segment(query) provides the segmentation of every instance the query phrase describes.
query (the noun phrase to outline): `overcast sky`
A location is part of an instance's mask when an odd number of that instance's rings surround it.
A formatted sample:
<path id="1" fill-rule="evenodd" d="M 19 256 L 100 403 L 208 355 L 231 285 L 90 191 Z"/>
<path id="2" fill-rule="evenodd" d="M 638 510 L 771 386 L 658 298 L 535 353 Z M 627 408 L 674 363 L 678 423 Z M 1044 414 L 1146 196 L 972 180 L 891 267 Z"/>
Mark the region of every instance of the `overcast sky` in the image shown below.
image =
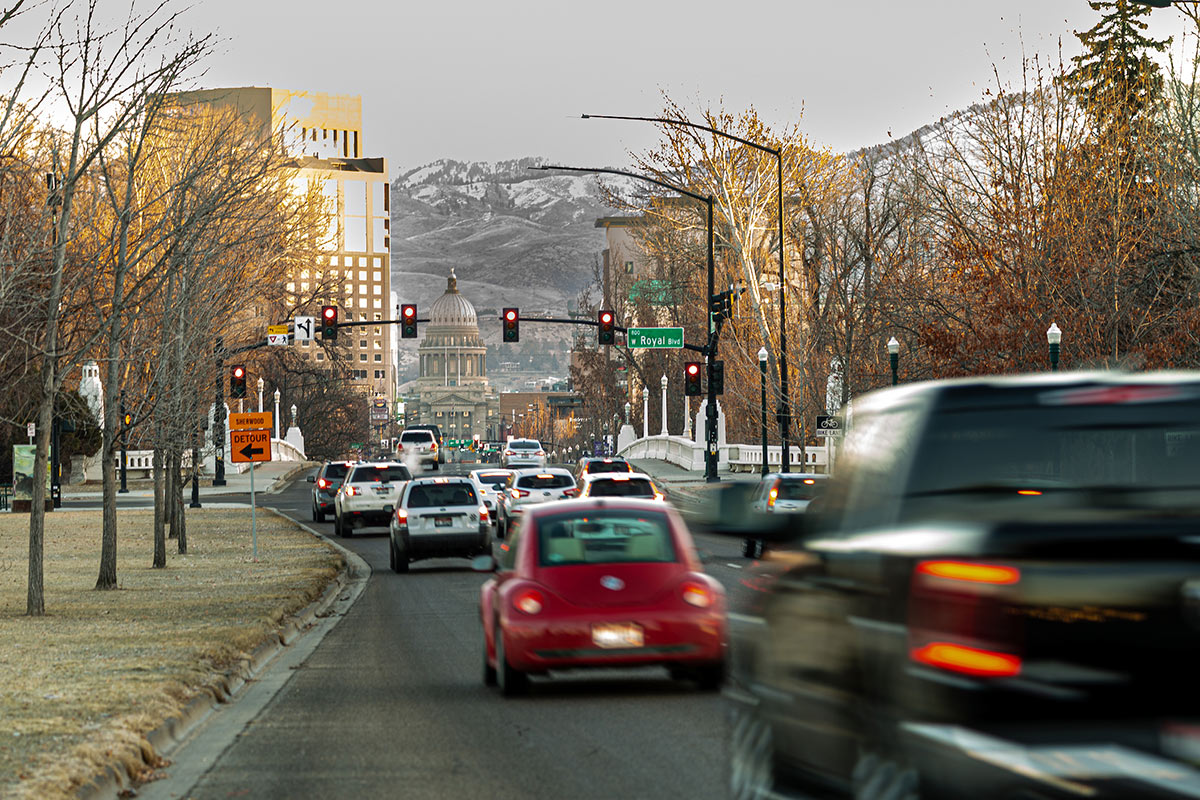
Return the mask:
<path id="1" fill-rule="evenodd" d="M 495 160 L 536 154 L 573 165 L 627 164 L 627 151 L 647 149 L 656 138 L 653 126 L 636 123 L 579 120 L 579 113 L 657 115 L 663 91 L 692 109 L 721 103 L 734 112 L 753 105 L 769 124 L 779 126 L 799 120 L 814 143 L 845 151 L 901 135 L 978 100 L 995 64 L 1004 76 L 1013 76 L 1023 53 L 1056 53 L 1060 39 L 1066 56 L 1079 52 L 1074 30 L 1087 30 L 1096 18 L 1084 0 L 768 0 L 606 0 L 403 0 L 388 2 L 310 0 L 200 0 L 187 16 L 196 29 L 214 29 L 226 40 L 203 81 L 206 86 L 269 86 L 362 95 L 365 155 L 387 157 L 393 174 L 438 159 Z M 1177 11 L 1155 10 L 1151 32 L 1180 40 L 1188 24 Z"/>

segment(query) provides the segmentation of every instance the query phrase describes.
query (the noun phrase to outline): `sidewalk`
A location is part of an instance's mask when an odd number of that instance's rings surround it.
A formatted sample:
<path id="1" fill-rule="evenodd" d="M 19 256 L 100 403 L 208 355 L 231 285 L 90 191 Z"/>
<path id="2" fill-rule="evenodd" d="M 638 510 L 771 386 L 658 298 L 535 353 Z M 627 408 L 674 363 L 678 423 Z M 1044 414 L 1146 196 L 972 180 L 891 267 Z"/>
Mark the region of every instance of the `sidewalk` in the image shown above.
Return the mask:
<path id="1" fill-rule="evenodd" d="M 254 465 L 254 484 L 255 494 L 274 494 L 289 485 L 291 479 L 314 467 L 319 466 L 319 462 L 273 461 Z M 212 486 L 212 477 L 209 473 L 200 476 L 199 494 L 202 498 L 230 494 L 248 494 L 250 490 L 250 470 L 239 473 L 228 463 L 225 472 L 226 486 Z M 62 495 L 64 499 L 101 499 L 103 495 L 100 482 L 75 485 L 63 484 Z M 153 480 L 127 480 L 128 493 L 118 497 L 153 497 Z M 190 497 L 191 485 L 189 480 L 184 486 L 185 499 Z M 119 471 L 117 478 L 119 487 Z"/>

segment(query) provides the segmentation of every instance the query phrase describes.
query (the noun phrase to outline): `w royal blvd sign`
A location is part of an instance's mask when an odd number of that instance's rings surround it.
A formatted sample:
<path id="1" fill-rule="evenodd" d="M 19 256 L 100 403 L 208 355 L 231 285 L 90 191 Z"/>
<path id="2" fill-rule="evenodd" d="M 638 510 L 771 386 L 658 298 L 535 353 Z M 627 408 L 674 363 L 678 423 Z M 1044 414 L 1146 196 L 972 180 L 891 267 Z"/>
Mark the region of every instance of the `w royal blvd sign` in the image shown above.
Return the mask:
<path id="1" fill-rule="evenodd" d="M 680 349 L 684 347 L 684 331 L 682 327 L 664 327 L 652 328 L 632 327 L 627 329 L 627 346 L 631 348 Z"/>

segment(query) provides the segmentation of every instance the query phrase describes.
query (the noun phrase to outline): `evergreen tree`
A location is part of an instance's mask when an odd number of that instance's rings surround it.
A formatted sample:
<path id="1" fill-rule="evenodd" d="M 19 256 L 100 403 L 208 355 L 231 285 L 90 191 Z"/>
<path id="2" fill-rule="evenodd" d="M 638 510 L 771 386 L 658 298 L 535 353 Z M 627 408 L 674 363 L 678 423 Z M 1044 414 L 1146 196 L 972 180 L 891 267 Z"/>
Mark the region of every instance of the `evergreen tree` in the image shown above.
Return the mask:
<path id="1" fill-rule="evenodd" d="M 1089 0 L 1090 8 L 1102 16 L 1088 32 L 1075 32 L 1085 51 L 1071 60 L 1075 68 L 1065 77 L 1068 83 L 1103 129 L 1113 122 L 1124 123 L 1123 127 L 1154 103 L 1162 89 L 1163 79 L 1159 67 L 1151 57 L 1152 53 L 1163 52 L 1171 39 L 1157 40 L 1147 36 L 1147 18 L 1152 8 L 1126 0 Z"/>

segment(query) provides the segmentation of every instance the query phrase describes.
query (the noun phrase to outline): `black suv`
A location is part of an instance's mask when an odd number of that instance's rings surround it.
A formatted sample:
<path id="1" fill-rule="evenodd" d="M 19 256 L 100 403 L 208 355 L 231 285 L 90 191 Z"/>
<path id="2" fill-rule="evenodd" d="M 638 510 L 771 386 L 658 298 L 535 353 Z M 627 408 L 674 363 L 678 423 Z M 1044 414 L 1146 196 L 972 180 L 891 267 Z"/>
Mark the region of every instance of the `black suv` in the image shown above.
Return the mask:
<path id="1" fill-rule="evenodd" d="M 819 509 L 760 521 L 763 536 L 792 539 L 793 548 L 775 553 L 749 583 L 760 589 L 732 626 L 730 789 L 734 797 L 838 794 L 859 798 L 971 798 L 977 800 L 1200 797 L 1200 690 L 1200 373 L 1099 373 L 942 381 L 883 390 L 854 400 L 847 435 Z"/>
<path id="2" fill-rule="evenodd" d="M 312 490 L 312 520 L 320 522 L 324 522 L 327 513 L 334 514 L 334 499 L 337 492 L 345 478 L 353 461 L 331 461 L 323 464 L 315 475 L 307 477 L 308 482 L 315 484 Z"/>

